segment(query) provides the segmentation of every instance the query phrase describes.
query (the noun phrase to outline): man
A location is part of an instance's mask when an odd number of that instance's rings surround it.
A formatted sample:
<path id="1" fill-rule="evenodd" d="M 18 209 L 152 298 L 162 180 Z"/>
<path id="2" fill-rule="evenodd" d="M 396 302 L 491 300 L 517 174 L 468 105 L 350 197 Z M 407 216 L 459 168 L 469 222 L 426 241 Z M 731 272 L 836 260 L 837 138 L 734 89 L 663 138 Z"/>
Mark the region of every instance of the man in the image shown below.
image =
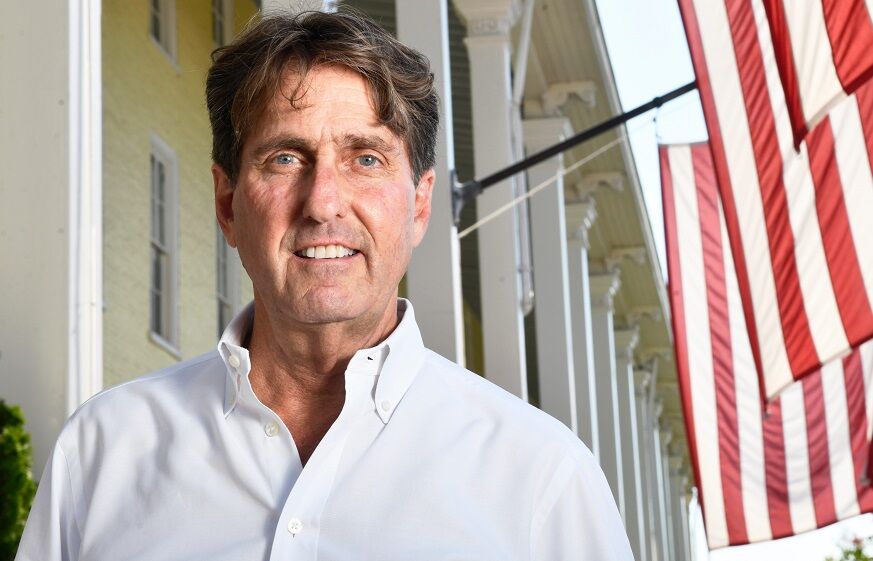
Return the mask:
<path id="1" fill-rule="evenodd" d="M 612 496 L 598 466 L 584 445 L 559 422 L 423 347 L 410 302 L 397 299 L 397 288 L 413 250 L 425 234 L 430 212 L 438 105 L 426 60 L 359 15 L 309 13 L 294 17 L 274 15 L 255 23 L 233 44 L 217 51 L 207 82 L 207 101 L 212 125 L 216 216 L 229 243 L 237 249 L 254 286 L 255 302 L 230 323 L 215 352 L 111 389 L 84 404 L 64 427 L 42 481 L 18 556 L 19 560 L 250 560 L 257 559 L 410 561 L 548 559 L 626 560 L 632 558 Z"/>

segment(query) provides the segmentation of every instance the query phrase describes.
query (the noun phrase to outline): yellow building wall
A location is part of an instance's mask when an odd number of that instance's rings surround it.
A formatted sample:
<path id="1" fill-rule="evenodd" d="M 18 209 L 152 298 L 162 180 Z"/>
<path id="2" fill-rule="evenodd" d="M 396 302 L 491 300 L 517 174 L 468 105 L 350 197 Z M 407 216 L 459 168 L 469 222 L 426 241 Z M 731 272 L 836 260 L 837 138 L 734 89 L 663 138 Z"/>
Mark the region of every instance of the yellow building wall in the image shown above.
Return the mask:
<path id="1" fill-rule="evenodd" d="M 172 62 L 149 34 L 149 0 L 108 0 L 103 3 L 103 114 L 104 310 L 104 383 L 107 387 L 215 348 L 216 340 L 215 224 L 210 164 L 211 137 L 204 97 L 204 86 L 212 49 L 210 0 L 176 0 L 177 58 Z M 179 197 L 179 355 L 168 351 L 149 338 L 150 158 L 152 134 L 156 134 L 175 151 L 178 163 Z M 256 13 L 251 0 L 235 0 L 234 21 L 239 27 Z M 241 297 L 251 298 L 251 289 L 246 279 Z"/>

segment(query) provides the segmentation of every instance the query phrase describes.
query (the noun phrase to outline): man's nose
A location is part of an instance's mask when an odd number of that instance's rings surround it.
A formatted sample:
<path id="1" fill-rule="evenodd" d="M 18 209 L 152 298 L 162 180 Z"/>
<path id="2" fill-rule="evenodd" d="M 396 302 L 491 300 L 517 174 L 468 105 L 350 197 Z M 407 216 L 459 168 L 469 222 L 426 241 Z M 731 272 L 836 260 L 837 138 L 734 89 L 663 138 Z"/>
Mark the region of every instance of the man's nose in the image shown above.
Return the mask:
<path id="1" fill-rule="evenodd" d="M 313 169 L 311 175 L 309 189 L 304 202 L 303 211 L 304 218 L 308 218 L 319 223 L 327 222 L 342 214 L 343 202 L 342 196 L 341 179 L 332 165 L 326 163 L 316 165 Z"/>

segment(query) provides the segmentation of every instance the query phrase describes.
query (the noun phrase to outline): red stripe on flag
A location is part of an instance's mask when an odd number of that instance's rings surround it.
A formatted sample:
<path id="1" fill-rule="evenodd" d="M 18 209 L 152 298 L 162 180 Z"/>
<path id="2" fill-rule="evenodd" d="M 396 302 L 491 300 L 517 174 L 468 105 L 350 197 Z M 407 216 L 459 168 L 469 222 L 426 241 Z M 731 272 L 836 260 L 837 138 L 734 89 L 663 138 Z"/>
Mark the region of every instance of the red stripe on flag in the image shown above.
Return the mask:
<path id="1" fill-rule="evenodd" d="M 832 50 L 835 69 L 844 91 L 851 93 L 873 76 L 873 25 L 864 0 L 822 0 L 825 23 Z"/>
<path id="2" fill-rule="evenodd" d="M 826 118 L 815 127 L 808 137 L 810 167 L 815 188 L 816 208 L 828 267 L 843 325 L 850 344 L 854 346 L 864 341 L 873 330 L 873 311 L 868 300 L 843 197 L 841 179 L 834 149 L 834 139 L 830 120 Z"/>
<path id="3" fill-rule="evenodd" d="M 732 348 L 732 339 L 728 308 L 717 187 L 708 146 L 700 145 L 691 148 L 698 206 L 698 215 L 701 237 L 713 363 L 719 442 L 719 455 L 728 535 L 730 543 L 745 543 L 749 541 L 745 522 L 740 465 L 739 433 Z"/>
<path id="4" fill-rule="evenodd" d="M 871 168 L 873 168 L 873 80 L 871 82 L 863 86 L 856 91 L 856 99 L 862 128 L 866 142 L 868 156 Z"/>
<path id="5" fill-rule="evenodd" d="M 785 14 L 785 7 L 782 0 L 764 0 L 763 2 L 767 16 L 778 70 L 782 83 L 791 124 L 795 150 L 799 148 L 800 144 L 808 132 L 800 93 L 799 80 L 795 65 L 792 42 Z M 752 31 L 756 29 L 753 22 Z M 738 64 L 740 58 L 738 54 Z"/>
<path id="6" fill-rule="evenodd" d="M 795 240 L 788 216 L 787 198 L 782 175 L 783 167 L 762 58 L 758 42 L 754 14 L 749 0 L 727 0 L 728 16 L 749 125 L 766 225 L 771 264 L 776 285 L 776 296 L 788 359 L 795 380 L 820 366 L 820 362 L 814 347 L 802 295 L 794 252 Z"/>
<path id="7" fill-rule="evenodd" d="M 786 458 L 781 405 L 779 398 L 775 398 L 768 406 L 763 421 L 764 461 L 769 515 L 773 539 L 784 537 L 794 534 L 789 503 L 786 464 Z"/>
<path id="8" fill-rule="evenodd" d="M 836 515 L 830 467 L 830 455 L 821 374 L 818 372 L 807 377 L 802 380 L 806 418 L 810 481 L 817 527 L 823 526 L 832 522 L 836 519 Z"/>
<path id="9" fill-rule="evenodd" d="M 863 368 L 860 353 L 856 350 L 843 360 L 844 379 L 850 442 L 852 453 L 856 488 L 859 506 L 862 512 L 868 512 L 873 509 L 873 493 L 866 481 L 867 477 L 866 470 L 870 448 L 867 439 L 867 421 L 865 397 L 865 386 Z"/>
<path id="10" fill-rule="evenodd" d="M 672 177 L 669 162 L 669 152 L 667 147 L 661 146 L 659 150 L 667 260 L 669 280 L 667 288 L 671 306 L 671 313 L 676 361 L 677 378 L 679 386 L 683 413 L 695 480 L 702 481 L 699 465 L 691 391 L 691 387 L 684 308 L 675 206 Z M 704 502 L 706 498 L 701 493 L 699 500 L 704 518 L 706 513 Z"/>
<path id="11" fill-rule="evenodd" d="M 729 175 L 726 155 L 709 75 L 708 67 L 704 54 L 703 45 L 694 0 L 678 0 L 698 84 L 698 90 L 710 139 L 709 143 L 718 182 L 726 225 L 737 277 L 741 300 L 753 358 L 759 378 L 762 382 L 760 388 L 762 402 L 766 402 L 766 394 L 763 382 L 763 371 L 757 325 L 754 317 L 748 271 L 743 250 L 735 201 Z"/>

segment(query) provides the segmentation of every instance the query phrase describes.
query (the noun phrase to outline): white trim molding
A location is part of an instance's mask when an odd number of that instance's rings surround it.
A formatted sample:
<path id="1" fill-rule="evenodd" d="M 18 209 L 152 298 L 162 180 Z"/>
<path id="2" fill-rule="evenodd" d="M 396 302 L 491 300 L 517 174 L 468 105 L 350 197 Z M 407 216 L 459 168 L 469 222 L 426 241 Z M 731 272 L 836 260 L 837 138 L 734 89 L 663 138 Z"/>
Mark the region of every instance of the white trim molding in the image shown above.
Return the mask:
<path id="1" fill-rule="evenodd" d="M 69 0 L 69 174 L 69 326 L 67 384 L 67 412 L 71 413 L 83 402 L 103 387 L 103 345 L 102 322 L 103 295 L 102 278 L 102 101 L 101 54 L 101 0 Z"/>

